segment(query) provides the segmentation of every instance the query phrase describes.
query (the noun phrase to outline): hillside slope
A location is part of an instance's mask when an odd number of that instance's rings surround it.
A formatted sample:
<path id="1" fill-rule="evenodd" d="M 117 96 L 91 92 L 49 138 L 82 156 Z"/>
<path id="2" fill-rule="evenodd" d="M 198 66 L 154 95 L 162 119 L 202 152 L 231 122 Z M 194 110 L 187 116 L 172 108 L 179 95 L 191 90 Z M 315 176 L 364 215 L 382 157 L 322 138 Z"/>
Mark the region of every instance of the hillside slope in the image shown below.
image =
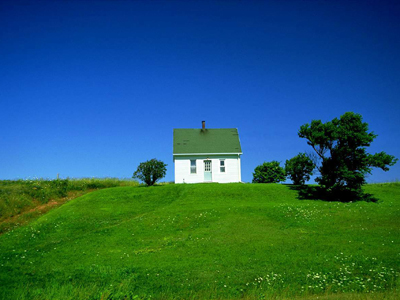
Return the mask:
<path id="1" fill-rule="evenodd" d="M 387 291 L 399 285 L 400 259 L 399 251 L 400 221 L 400 184 L 367 186 L 367 190 L 380 199 L 378 203 L 333 203 L 297 199 L 297 192 L 284 185 L 230 184 L 198 184 L 194 185 L 172 185 L 153 187 L 119 187 L 94 192 L 76 199 L 47 214 L 32 224 L 0 236 L 0 299 L 122 299 L 149 298 L 162 299 L 259 298 L 263 296 L 282 298 L 297 295 L 327 294 L 339 292 L 369 293 Z"/>

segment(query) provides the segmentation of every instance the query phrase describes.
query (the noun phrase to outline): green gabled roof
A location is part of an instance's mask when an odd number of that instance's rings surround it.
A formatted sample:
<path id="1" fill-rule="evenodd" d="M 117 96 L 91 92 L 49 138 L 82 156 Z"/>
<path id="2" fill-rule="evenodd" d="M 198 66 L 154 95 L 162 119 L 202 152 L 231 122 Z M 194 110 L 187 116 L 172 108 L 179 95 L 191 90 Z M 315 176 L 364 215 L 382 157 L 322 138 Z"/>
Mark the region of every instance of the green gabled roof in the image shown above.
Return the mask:
<path id="1" fill-rule="evenodd" d="M 174 129 L 173 136 L 173 154 L 208 154 L 231 153 L 242 153 L 238 132 L 237 128 L 230 128 L 228 129 Z"/>

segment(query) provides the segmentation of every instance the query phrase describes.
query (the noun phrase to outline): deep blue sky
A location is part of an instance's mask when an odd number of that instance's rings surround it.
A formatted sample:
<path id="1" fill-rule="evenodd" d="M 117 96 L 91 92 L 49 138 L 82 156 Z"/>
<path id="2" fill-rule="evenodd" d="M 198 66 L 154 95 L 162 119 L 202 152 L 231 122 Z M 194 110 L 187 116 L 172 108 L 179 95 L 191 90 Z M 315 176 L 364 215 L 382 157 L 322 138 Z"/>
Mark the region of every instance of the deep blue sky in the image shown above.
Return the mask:
<path id="1" fill-rule="evenodd" d="M 0 6 L 0 180 L 32 177 L 55 178 L 58 172 L 61 177 L 130 177 L 140 162 L 153 158 L 161 159 L 169 165 L 165 181 L 173 181 L 172 140 L 173 128 L 200 128 L 204 119 L 208 128 L 238 128 L 242 145 L 242 179 L 251 182 L 253 169 L 264 161 L 278 160 L 283 163 L 299 152 L 311 150 L 304 139 L 297 137 L 298 127 L 315 119 L 328 121 L 348 111 L 359 112 L 378 136 L 369 149 L 371 153 L 382 151 L 400 157 L 400 1 L 162 1 L 3 1 Z M 376 169 L 369 178 L 369 182 L 400 180 L 400 162 L 387 173 Z"/>

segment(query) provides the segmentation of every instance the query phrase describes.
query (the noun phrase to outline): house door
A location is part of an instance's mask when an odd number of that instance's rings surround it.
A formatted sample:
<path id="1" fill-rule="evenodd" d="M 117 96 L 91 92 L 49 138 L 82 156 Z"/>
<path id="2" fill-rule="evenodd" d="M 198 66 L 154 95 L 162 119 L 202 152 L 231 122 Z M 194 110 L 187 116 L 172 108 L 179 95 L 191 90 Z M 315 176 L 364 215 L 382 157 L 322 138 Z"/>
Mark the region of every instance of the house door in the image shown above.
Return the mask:
<path id="1" fill-rule="evenodd" d="M 205 160 L 204 163 L 204 181 L 207 182 L 211 182 L 212 180 L 212 173 L 211 160 Z"/>

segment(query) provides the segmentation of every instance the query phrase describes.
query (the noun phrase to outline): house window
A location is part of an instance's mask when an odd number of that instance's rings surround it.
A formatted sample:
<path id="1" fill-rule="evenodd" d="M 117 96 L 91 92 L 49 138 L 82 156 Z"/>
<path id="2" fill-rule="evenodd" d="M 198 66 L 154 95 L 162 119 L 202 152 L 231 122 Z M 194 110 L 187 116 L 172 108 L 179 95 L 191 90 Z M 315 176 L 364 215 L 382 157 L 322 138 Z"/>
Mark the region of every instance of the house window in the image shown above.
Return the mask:
<path id="1" fill-rule="evenodd" d="M 196 174 L 196 160 L 190 160 L 190 173 L 192 174 Z"/>
<path id="2" fill-rule="evenodd" d="M 205 160 L 204 163 L 204 168 L 205 172 L 211 172 L 211 160 Z"/>
<path id="3" fill-rule="evenodd" d="M 223 173 L 225 172 L 225 160 L 220 160 L 220 172 Z"/>

